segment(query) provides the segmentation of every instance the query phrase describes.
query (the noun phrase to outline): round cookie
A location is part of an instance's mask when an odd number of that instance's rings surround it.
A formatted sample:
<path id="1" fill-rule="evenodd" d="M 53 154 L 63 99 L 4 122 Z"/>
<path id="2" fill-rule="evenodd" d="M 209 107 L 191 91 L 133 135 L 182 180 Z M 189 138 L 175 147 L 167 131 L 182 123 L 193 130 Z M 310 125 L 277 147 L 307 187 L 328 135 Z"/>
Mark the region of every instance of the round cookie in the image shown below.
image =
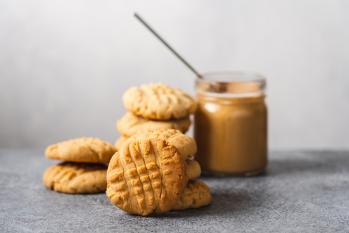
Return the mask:
<path id="1" fill-rule="evenodd" d="M 151 84 L 143 85 L 139 87 L 133 87 L 127 90 L 123 96 L 123 101 L 125 106 L 129 111 L 138 116 L 148 119 L 156 120 L 160 120 L 179 119 L 188 117 L 190 114 L 195 112 L 196 108 L 196 103 L 193 98 L 188 95 L 182 91 L 178 89 L 170 87 L 164 84 L 159 83 L 157 84 Z"/>
<path id="2" fill-rule="evenodd" d="M 91 164 L 73 163 L 65 162 L 60 164 L 52 166 L 46 169 L 44 173 L 43 178 L 44 185 L 48 188 L 57 192 L 70 193 L 70 194 L 89 193 L 98 193 L 106 191 L 106 178 L 107 168 L 105 165 L 97 164 Z"/>
<path id="3" fill-rule="evenodd" d="M 189 117 L 177 120 L 160 121 L 150 120 L 137 116 L 132 113 L 128 112 L 119 120 L 118 120 L 116 125 L 118 130 L 122 135 L 127 136 L 131 136 L 137 133 L 142 132 L 149 130 L 164 129 L 175 129 L 179 130 L 184 133 L 187 131 L 191 123 Z"/>
<path id="4" fill-rule="evenodd" d="M 95 163 L 100 163 L 107 164 L 116 150 L 111 144 L 101 140 L 97 138 L 91 138 L 86 137 L 82 138 L 72 139 L 48 146 L 45 151 L 46 157 L 50 159 L 60 160 L 72 162 Z"/>
<path id="5" fill-rule="evenodd" d="M 181 210 L 191 208 L 199 208 L 210 204 L 212 200 L 212 195 L 211 195 L 209 187 L 203 182 L 198 180 L 194 181 L 189 181 L 179 200 L 174 207 L 173 210 Z"/>
<path id="6" fill-rule="evenodd" d="M 171 145 L 163 139 L 155 138 L 138 138 L 132 137 L 124 143 L 119 151 L 114 155 L 109 164 L 107 174 L 107 189 L 106 193 L 111 202 L 128 213 L 146 216 L 151 214 L 162 213 L 166 212 L 172 209 L 179 199 L 187 182 L 185 167 L 184 162 L 175 147 Z"/>

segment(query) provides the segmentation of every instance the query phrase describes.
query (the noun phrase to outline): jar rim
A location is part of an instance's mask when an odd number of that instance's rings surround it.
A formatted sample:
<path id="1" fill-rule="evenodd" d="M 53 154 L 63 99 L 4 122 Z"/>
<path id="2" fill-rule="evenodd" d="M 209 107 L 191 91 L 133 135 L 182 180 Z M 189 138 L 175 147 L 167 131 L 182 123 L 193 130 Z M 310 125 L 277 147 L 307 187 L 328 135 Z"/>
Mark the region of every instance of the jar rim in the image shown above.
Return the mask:
<path id="1" fill-rule="evenodd" d="M 226 70 L 228 71 L 212 71 L 203 73 L 201 79 L 197 78 L 200 80 L 203 81 L 208 81 L 224 83 L 231 82 L 252 82 L 250 81 L 257 82 L 266 82 L 266 80 L 264 76 L 256 72 L 244 71 L 235 70 L 237 71 L 232 71 Z"/>
<path id="2" fill-rule="evenodd" d="M 208 72 L 203 74 L 201 78 L 196 78 L 196 88 L 199 93 L 214 94 L 234 96 L 249 96 L 264 95 L 264 91 L 266 86 L 266 81 L 265 77 L 260 74 L 252 72 L 238 71 L 218 71 L 214 72 Z"/>

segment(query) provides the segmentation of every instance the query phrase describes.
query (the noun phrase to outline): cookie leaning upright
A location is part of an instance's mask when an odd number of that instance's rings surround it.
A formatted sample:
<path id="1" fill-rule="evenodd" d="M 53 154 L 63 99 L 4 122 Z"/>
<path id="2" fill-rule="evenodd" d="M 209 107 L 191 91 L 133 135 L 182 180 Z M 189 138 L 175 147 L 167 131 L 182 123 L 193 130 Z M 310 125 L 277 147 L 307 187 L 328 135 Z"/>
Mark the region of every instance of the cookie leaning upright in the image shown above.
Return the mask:
<path id="1" fill-rule="evenodd" d="M 45 152 L 46 157 L 50 159 L 60 160 L 74 162 L 95 163 L 99 163 L 108 164 L 111 158 L 116 151 L 116 149 L 111 144 L 96 138 L 83 137 L 83 138 L 72 139 L 48 146 Z"/>
<path id="2" fill-rule="evenodd" d="M 178 149 L 174 145 L 174 137 L 171 144 L 168 136 L 163 133 L 151 134 L 153 133 L 145 133 L 132 136 L 122 144 L 120 151 L 115 154 L 109 164 L 107 175 L 107 195 L 111 202 L 120 208 L 127 212 L 144 216 L 156 213 L 162 213 L 172 210 L 179 200 L 188 181 L 186 163 L 184 157 L 189 157 L 191 154 L 181 154 Z M 194 145 L 183 142 L 191 143 L 190 140 L 181 139 L 177 144 L 181 146 L 181 150 L 185 153 L 190 152 L 195 150 L 187 148 Z M 184 137 L 190 137 L 180 134 Z"/>
<path id="3" fill-rule="evenodd" d="M 136 115 L 147 119 L 156 120 L 160 120 L 179 119 L 184 118 L 195 112 L 196 108 L 196 104 L 194 100 L 188 95 L 182 91 L 178 89 L 169 87 L 169 86 L 159 83 L 161 84 L 151 84 L 143 85 L 139 87 L 133 87 L 126 91 L 123 97 L 123 101 L 126 108 L 131 112 Z"/>

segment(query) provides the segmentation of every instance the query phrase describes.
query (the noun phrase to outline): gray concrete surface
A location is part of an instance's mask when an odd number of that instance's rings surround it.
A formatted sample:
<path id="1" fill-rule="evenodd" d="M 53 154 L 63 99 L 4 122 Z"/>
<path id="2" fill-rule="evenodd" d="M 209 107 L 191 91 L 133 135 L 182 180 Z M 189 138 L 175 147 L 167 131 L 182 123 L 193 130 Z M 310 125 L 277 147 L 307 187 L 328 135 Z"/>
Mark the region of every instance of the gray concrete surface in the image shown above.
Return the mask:
<path id="1" fill-rule="evenodd" d="M 212 205 L 201 209 L 169 213 L 162 216 L 146 218 L 128 215 L 110 204 L 105 195 L 68 195 L 53 192 L 45 189 L 41 182 L 41 177 L 45 168 L 54 162 L 45 160 L 40 150 L 0 150 L 0 232 L 101 232 L 243 232 L 349 232 L 349 152 L 333 152 L 329 151 L 317 152 L 279 152 L 271 153 L 270 160 L 270 165 L 266 174 L 262 176 L 250 178 L 204 178 L 211 188 L 214 198 Z"/>

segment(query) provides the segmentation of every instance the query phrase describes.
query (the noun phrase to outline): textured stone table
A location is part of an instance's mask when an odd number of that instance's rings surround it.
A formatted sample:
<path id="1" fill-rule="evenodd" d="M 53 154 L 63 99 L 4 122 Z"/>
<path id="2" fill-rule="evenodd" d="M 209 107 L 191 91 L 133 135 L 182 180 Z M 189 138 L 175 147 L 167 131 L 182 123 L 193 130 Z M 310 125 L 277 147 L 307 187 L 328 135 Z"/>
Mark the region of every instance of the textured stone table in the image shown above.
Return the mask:
<path id="1" fill-rule="evenodd" d="M 262 176 L 250 178 L 203 178 L 212 189 L 214 200 L 211 206 L 196 210 L 190 210 L 179 212 L 172 212 L 162 216 L 146 218 L 128 215 L 110 204 L 105 195 L 71 195 L 56 193 L 45 189 L 42 184 L 41 177 L 44 170 L 47 166 L 56 162 L 45 160 L 40 150 L 0 150 L 0 232 L 135 232 L 310 232 L 349 232 L 349 152 L 276 152 L 270 154 L 270 163 L 267 173 Z"/>

